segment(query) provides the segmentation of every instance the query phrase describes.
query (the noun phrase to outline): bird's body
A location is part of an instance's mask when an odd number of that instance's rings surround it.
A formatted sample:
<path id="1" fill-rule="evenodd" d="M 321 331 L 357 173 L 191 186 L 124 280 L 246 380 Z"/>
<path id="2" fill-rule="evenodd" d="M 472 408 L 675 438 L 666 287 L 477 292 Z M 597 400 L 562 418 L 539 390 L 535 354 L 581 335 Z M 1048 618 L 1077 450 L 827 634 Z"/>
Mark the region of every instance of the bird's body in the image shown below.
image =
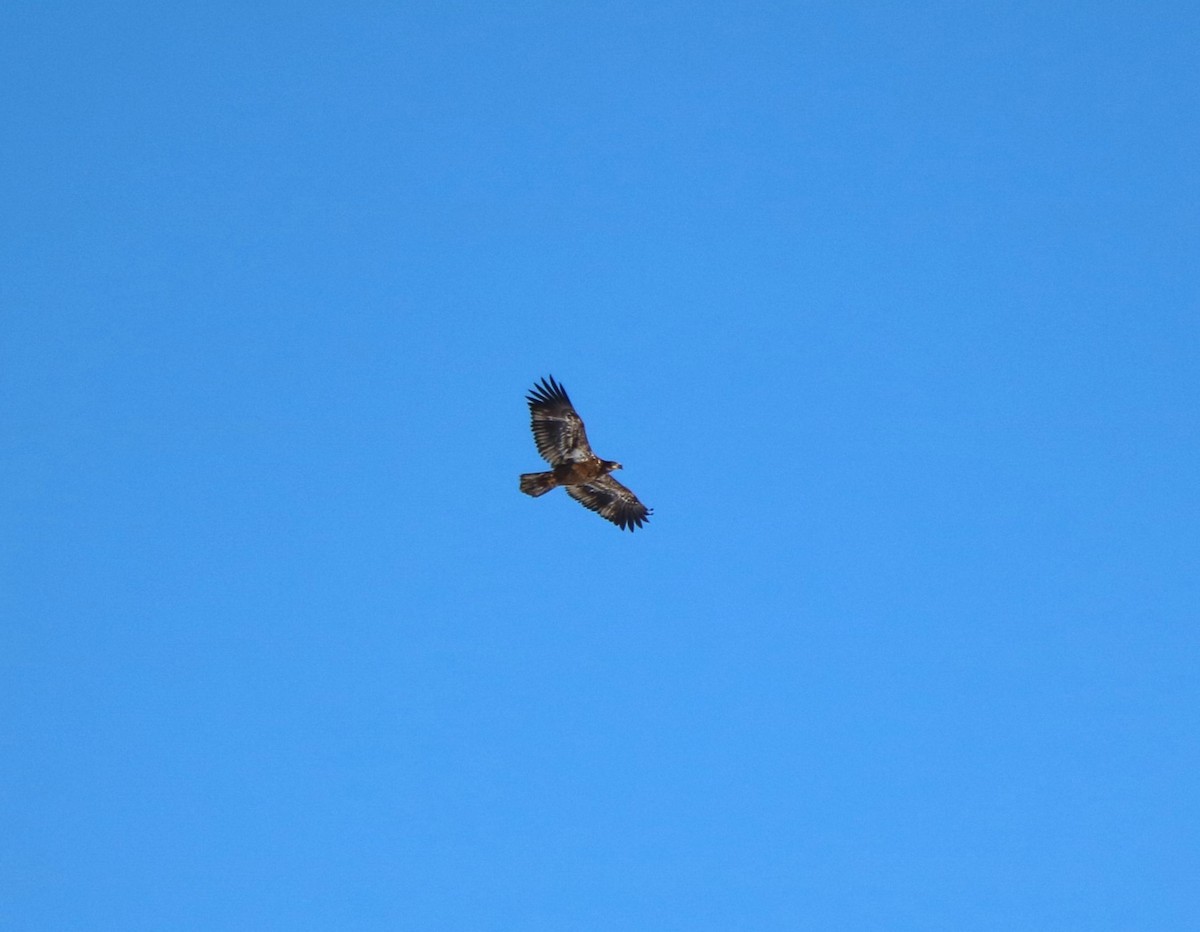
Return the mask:
<path id="1" fill-rule="evenodd" d="M 606 464 L 602 461 L 597 460 L 593 462 L 571 462 L 559 464 L 547 472 L 525 474 L 521 475 L 521 490 L 536 497 L 556 487 L 580 485 L 600 478 L 612 470 L 605 468 Z"/>
<path id="2" fill-rule="evenodd" d="M 523 474 L 520 478 L 520 491 L 535 497 L 561 486 L 577 501 L 623 529 L 634 530 L 647 520 L 652 510 L 643 505 L 631 491 L 611 477 L 611 471 L 622 468 L 621 463 L 601 459 L 591 450 L 582 421 L 562 386 L 550 376 L 534 386 L 527 398 L 531 413 L 531 427 L 539 453 L 553 468 L 546 472 Z"/>

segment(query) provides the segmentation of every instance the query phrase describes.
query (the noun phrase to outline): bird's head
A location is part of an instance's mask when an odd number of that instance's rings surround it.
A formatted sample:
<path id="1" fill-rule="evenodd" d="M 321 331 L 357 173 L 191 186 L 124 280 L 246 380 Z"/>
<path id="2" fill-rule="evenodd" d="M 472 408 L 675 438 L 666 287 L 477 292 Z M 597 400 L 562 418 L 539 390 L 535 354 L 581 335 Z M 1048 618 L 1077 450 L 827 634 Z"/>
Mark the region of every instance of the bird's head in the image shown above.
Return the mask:
<path id="1" fill-rule="evenodd" d="M 604 461 L 604 465 L 606 473 L 621 469 L 624 467 L 617 461 Z"/>

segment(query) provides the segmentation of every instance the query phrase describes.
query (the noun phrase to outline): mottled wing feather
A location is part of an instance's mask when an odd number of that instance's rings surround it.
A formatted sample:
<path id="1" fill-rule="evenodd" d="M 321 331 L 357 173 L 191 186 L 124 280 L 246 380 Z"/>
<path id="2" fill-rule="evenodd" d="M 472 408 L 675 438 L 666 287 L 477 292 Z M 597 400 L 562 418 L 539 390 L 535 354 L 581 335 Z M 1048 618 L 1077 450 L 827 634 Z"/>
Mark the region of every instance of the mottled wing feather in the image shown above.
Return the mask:
<path id="1" fill-rule="evenodd" d="M 552 465 L 585 460 L 593 456 L 582 421 L 572 405 L 564 389 L 551 376 L 536 384 L 527 397 L 531 413 L 531 427 L 539 454 Z"/>
<path id="2" fill-rule="evenodd" d="M 632 531 L 643 524 L 653 512 L 639 501 L 629 489 L 614 479 L 609 474 L 586 484 L 564 487 L 567 493 L 586 507 L 624 529 Z"/>

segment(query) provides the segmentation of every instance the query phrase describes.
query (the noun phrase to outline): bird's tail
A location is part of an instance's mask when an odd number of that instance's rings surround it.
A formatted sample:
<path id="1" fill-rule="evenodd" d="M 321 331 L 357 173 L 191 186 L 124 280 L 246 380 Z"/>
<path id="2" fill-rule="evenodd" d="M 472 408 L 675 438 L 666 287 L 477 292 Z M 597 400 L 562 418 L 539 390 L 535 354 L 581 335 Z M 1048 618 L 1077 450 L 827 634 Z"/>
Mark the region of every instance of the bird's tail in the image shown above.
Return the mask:
<path id="1" fill-rule="evenodd" d="M 556 487 L 557 483 L 554 473 L 550 472 L 524 474 L 520 475 L 520 491 L 534 497 L 542 495 Z"/>

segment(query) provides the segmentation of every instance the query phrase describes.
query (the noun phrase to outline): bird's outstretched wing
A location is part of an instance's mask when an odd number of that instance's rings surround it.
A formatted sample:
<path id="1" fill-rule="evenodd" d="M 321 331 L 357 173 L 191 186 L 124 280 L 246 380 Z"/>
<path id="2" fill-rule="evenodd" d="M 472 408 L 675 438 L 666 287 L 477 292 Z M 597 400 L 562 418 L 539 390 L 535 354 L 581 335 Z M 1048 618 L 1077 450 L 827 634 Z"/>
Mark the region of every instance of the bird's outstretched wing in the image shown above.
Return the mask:
<path id="1" fill-rule="evenodd" d="M 594 456 L 589 444 L 583 423 L 562 386 L 550 376 L 538 382 L 526 397 L 531 413 L 531 428 L 539 454 L 552 465 L 586 460 Z"/>
<path id="2" fill-rule="evenodd" d="M 653 511 L 640 502 L 633 492 L 609 475 L 605 475 L 586 484 L 566 486 L 565 489 L 568 494 L 589 509 L 596 512 L 622 529 L 632 531 L 646 522 Z"/>

